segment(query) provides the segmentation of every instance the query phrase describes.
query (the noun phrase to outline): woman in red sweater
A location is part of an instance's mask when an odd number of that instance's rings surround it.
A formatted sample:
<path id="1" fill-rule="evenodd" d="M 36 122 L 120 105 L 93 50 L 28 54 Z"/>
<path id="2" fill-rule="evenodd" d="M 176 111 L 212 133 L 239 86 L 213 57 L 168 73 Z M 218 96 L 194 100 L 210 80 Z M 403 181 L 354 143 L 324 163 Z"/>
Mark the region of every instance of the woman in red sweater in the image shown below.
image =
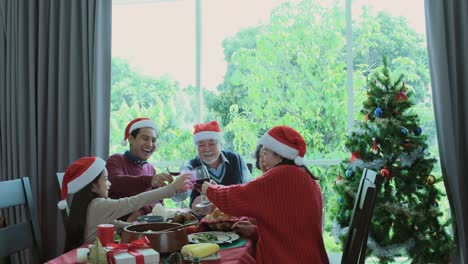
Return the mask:
<path id="1" fill-rule="evenodd" d="M 247 216 L 255 218 L 257 222 L 258 241 L 256 256 L 257 263 L 266 263 L 270 264 L 279 263 L 329 263 L 322 236 L 322 213 L 323 207 L 321 189 L 314 176 L 304 165 L 303 158 L 306 151 L 306 145 L 304 140 L 298 132 L 288 126 L 278 126 L 273 128 L 260 138 L 258 143 L 263 145 L 261 161 L 267 170 L 262 176 L 246 184 L 227 186 L 213 185 L 205 182 L 201 189 L 208 197 L 221 211 L 234 216 Z"/>

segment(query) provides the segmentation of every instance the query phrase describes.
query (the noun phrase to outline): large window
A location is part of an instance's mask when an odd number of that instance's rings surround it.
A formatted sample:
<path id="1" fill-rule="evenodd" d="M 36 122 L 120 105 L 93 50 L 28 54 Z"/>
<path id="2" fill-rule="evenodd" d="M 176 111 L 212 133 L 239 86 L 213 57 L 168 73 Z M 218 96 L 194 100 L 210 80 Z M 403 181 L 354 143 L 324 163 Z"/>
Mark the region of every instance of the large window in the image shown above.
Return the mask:
<path id="1" fill-rule="evenodd" d="M 161 128 L 158 149 L 150 160 L 160 169 L 176 169 L 183 163 L 196 155 L 192 140 L 192 127 L 196 122 L 217 119 L 222 125 L 226 138 L 226 147 L 239 151 L 249 162 L 258 137 L 274 125 L 283 124 L 294 126 L 305 138 L 308 144 L 307 162 L 321 178 L 322 189 L 326 192 L 333 184 L 340 162 L 350 155 L 344 148 L 344 139 L 355 121 L 365 118 L 359 111 L 366 96 L 368 78 L 382 63 L 382 55 L 386 55 L 394 73 L 404 73 L 406 87 L 413 95 L 415 113 L 419 115 L 424 133 L 428 135 L 430 152 L 438 156 L 432 104 L 425 33 L 423 0 L 406 1 L 402 0 L 324 0 L 320 1 L 304 0 L 195 0 L 137 1 L 113 0 L 113 57 L 111 135 L 111 153 L 122 152 L 126 149 L 119 145 L 126 123 L 136 116 L 147 116 L 155 120 Z M 329 242 L 326 247 L 333 250 L 338 249 Z"/>

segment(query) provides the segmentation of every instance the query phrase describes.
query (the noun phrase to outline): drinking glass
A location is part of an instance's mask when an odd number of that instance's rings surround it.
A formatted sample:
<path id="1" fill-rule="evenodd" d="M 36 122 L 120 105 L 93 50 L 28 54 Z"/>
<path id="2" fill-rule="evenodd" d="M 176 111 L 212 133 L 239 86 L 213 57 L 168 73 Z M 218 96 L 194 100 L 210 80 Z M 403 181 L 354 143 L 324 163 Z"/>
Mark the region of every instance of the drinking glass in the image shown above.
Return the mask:
<path id="1" fill-rule="evenodd" d="M 201 187 L 205 181 L 209 181 L 210 177 L 207 169 L 206 166 L 199 166 L 194 169 L 195 179 L 196 184 L 200 186 Z M 201 192 L 200 200 L 201 201 L 194 206 L 204 213 L 209 213 L 211 209 L 211 203 L 206 196 L 202 193 Z"/>
<path id="2" fill-rule="evenodd" d="M 190 194 L 190 192 L 178 192 L 180 193 L 175 193 L 172 198 L 172 199 L 175 203 L 175 206 L 178 208 L 187 208 L 188 206 L 186 203 L 186 199 Z M 168 168 L 168 173 L 175 177 L 178 176 L 186 174 L 191 174 L 192 176 L 191 182 L 192 181 L 193 181 L 195 176 L 194 175 L 194 171 L 188 170 L 182 170 L 179 172 L 170 172 Z"/>

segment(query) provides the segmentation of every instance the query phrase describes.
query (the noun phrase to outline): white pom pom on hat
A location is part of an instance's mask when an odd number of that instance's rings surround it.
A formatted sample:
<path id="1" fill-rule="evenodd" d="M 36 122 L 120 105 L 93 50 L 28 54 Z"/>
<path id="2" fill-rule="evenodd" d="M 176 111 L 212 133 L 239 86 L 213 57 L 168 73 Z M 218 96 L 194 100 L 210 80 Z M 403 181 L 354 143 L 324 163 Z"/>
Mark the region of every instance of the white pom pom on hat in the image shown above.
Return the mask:
<path id="1" fill-rule="evenodd" d="M 66 169 L 63 179 L 62 184 L 61 200 L 58 204 L 58 207 L 62 210 L 66 209 L 67 205 L 66 198 L 68 194 L 73 194 L 79 191 L 90 183 L 101 174 L 105 167 L 106 163 L 104 160 L 98 157 L 83 157 L 76 161 Z"/>
<path id="2" fill-rule="evenodd" d="M 271 129 L 260 138 L 257 145 L 262 144 L 265 148 L 269 149 L 281 156 L 288 159 L 293 160 L 296 165 L 300 166 L 304 165 L 304 156 L 306 152 L 306 144 L 303 138 L 297 131 L 290 127 L 286 126 L 276 126 Z"/>
<path id="3" fill-rule="evenodd" d="M 222 136 L 222 131 L 217 121 L 215 120 L 207 123 L 197 124 L 194 126 L 193 139 L 193 140 L 195 144 L 199 141 L 203 140 L 212 139 L 221 140 Z"/>
<path id="4" fill-rule="evenodd" d="M 147 127 L 152 128 L 156 131 L 158 130 L 157 126 L 151 119 L 147 118 L 136 118 L 129 122 L 129 123 L 126 127 L 125 131 L 124 138 L 121 143 L 124 146 L 126 146 L 128 137 L 134 130 Z"/>

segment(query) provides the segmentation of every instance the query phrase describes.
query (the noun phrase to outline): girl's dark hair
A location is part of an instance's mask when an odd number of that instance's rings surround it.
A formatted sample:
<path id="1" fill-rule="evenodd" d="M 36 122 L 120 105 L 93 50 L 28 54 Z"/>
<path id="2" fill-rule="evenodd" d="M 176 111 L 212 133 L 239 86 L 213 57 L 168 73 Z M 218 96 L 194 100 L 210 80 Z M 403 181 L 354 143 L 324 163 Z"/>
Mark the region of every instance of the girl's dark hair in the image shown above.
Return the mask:
<path id="1" fill-rule="evenodd" d="M 312 174 L 312 173 L 306 166 L 302 165 L 300 166 L 295 164 L 294 161 L 286 158 L 282 157 L 283 158 L 281 162 L 275 166 L 284 165 L 292 165 L 305 168 L 305 169 L 307 172 L 313 179 L 318 180 L 318 178 Z"/>
<path id="2" fill-rule="evenodd" d="M 66 223 L 66 230 L 65 253 L 80 246 L 84 244 L 84 233 L 86 224 L 87 212 L 88 207 L 92 200 L 98 197 L 98 194 L 92 192 L 92 184 L 97 182 L 103 173 L 101 172 L 94 180 L 79 191 L 73 195 L 73 197 L 69 213 L 68 220 Z"/>

